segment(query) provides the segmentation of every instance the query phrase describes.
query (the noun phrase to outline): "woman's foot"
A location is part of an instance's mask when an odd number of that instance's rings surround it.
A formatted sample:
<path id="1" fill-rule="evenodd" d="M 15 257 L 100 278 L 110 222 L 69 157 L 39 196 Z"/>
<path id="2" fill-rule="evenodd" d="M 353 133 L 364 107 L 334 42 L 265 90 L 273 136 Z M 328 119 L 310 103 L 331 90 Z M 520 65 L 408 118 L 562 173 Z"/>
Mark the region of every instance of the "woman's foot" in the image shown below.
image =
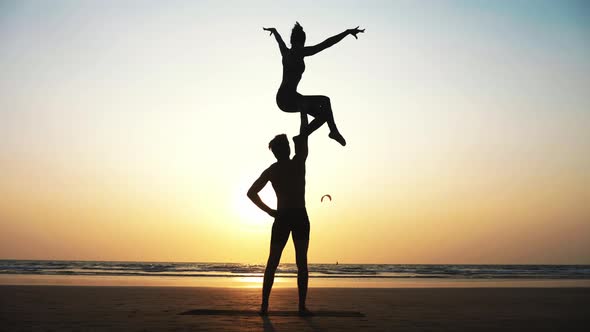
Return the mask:
<path id="1" fill-rule="evenodd" d="M 343 146 L 346 146 L 346 141 L 342 135 L 338 132 L 330 132 L 328 136 L 332 139 L 333 139 L 339 143 Z"/>

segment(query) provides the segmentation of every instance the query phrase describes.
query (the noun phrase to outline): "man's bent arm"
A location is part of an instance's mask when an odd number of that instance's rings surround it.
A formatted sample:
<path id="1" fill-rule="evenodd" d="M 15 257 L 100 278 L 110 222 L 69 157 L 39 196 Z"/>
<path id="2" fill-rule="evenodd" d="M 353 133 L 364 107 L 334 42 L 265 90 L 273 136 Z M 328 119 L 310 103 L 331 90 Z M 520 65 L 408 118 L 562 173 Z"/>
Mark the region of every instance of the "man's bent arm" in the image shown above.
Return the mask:
<path id="1" fill-rule="evenodd" d="M 268 170 L 265 170 L 261 175 L 252 185 L 248 191 L 247 194 L 251 201 L 262 210 L 271 216 L 276 218 L 276 210 L 272 209 L 262 201 L 258 193 L 261 191 L 269 180 L 268 174 Z"/>

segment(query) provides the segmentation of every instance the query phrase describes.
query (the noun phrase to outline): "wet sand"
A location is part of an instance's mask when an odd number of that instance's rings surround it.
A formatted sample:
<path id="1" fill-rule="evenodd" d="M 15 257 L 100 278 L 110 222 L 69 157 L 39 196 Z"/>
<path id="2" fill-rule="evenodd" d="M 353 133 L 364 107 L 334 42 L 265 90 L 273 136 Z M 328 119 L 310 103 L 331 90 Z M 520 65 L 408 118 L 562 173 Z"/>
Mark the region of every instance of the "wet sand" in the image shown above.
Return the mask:
<path id="1" fill-rule="evenodd" d="M 90 330 L 104 331 L 333 331 L 585 331 L 590 322 L 590 288 L 374 288 L 370 289 L 340 288 L 310 288 L 308 303 L 311 310 L 327 312 L 360 312 L 365 316 L 337 317 L 299 317 L 287 314 L 264 318 L 252 315 L 239 315 L 240 311 L 258 309 L 261 290 L 250 288 L 154 287 L 69 286 L 0 286 L 0 331 Z M 279 288 L 274 290 L 271 299 L 271 311 L 294 311 L 297 307 L 297 292 L 295 288 Z M 183 312 L 198 310 L 224 310 L 222 315 L 178 315 Z"/>

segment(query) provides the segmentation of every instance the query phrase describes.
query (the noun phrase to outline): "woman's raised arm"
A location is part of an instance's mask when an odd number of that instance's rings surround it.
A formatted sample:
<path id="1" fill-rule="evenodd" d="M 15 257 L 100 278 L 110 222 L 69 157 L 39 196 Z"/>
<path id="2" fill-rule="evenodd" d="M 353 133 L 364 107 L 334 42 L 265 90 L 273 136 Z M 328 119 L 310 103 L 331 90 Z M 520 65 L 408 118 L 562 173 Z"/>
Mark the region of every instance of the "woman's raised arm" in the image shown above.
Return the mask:
<path id="1" fill-rule="evenodd" d="M 310 56 L 318 53 L 328 48 L 341 41 L 345 37 L 350 34 L 351 35 L 358 39 L 357 34 L 360 33 L 364 33 L 365 29 L 361 29 L 360 30 L 358 26 L 353 29 L 349 29 L 341 33 L 331 37 L 320 43 L 316 45 L 308 47 L 304 47 L 304 56 Z"/>
<path id="2" fill-rule="evenodd" d="M 282 55 L 284 55 L 288 49 L 287 48 L 282 38 L 278 32 L 275 28 L 264 28 L 263 26 L 263 30 L 271 32 L 270 33 L 270 35 L 274 35 L 277 42 L 278 43 L 281 54 Z"/>

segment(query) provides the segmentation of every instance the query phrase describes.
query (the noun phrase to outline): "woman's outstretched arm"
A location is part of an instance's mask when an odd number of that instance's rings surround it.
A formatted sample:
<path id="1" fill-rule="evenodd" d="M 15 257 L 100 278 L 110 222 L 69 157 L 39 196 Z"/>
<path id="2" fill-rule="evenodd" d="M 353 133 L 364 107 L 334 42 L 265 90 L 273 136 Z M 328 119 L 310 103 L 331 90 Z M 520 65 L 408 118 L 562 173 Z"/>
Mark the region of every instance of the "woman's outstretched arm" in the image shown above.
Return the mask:
<path id="1" fill-rule="evenodd" d="M 270 35 L 274 35 L 277 42 L 278 43 L 281 54 L 282 55 L 284 55 L 287 50 L 288 50 L 282 38 L 278 32 L 275 28 L 264 28 L 263 26 L 263 30 L 271 32 L 270 33 Z"/>
<path id="2" fill-rule="evenodd" d="M 360 30 L 358 26 L 353 29 L 349 29 L 337 35 L 331 37 L 320 43 L 316 45 L 304 48 L 304 56 L 310 56 L 320 52 L 334 45 L 339 42 L 348 35 L 353 35 L 358 40 L 357 33 L 364 33 L 365 29 L 361 29 Z"/>

